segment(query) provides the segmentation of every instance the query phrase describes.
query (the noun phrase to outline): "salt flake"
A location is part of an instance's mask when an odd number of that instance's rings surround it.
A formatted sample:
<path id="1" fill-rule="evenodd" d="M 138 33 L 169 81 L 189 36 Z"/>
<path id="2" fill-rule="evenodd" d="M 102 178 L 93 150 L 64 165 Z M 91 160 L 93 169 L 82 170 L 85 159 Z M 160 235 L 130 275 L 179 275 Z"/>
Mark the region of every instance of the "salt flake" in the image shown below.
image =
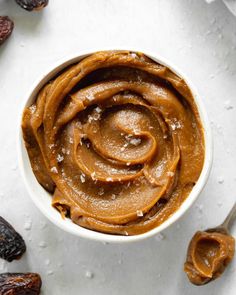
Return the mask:
<path id="1" fill-rule="evenodd" d="M 143 216 L 143 212 L 141 210 L 137 210 L 136 213 L 138 217 L 142 217 Z"/>
<path id="2" fill-rule="evenodd" d="M 62 162 L 64 159 L 64 157 L 62 155 L 58 154 L 57 156 L 57 160 L 58 162 Z"/>
<path id="3" fill-rule="evenodd" d="M 100 196 L 104 194 L 104 189 L 103 188 L 99 188 L 98 195 L 100 195 Z"/>
<path id="4" fill-rule="evenodd" d="M 85 176 L 86 175 L 82 174 L 80 176 L 81 183 L 84 183 L 85 181 Z"/>
<path id="5" fill-rule="evenodd" d="M 45 260 L 45 265 L 48 265 L 46 266 L 50 265 L 51 261 L 48 259 Z"/>
<path id="6" fill-rule="evenodd" d="M 174 172 L 170 171 L 168 171 L 167 174 L 167 176 L 173 177 L 174 176 Z"/>
<path id="7" fill-rule="evenodd" d="M 39 244 L 39 247 L 42 248 L 46 248 L 47 246 L 47 245 L 45 241 L 41 241 Z"/>
<path id="8" fill-rule="evenodd" d="M 224 181 L 223 177 L 218 177 L 218 182 L 219 184 L 223 184 L 224 182 Z"/>
<path id="9" fill-rule="evenodd" d="M 36 105 L 32 105 L 29 107 L 31 114 L 35 113 L 36 109 Z"/>
<path id="10" fill-rule="evenodd" d="M 53 167 L 49 170 L 53 173 L 57 174 L 58 172 L 57 168 L 55 166 Z"/>
<path id="11" fill-rule="evenodd" d="M 221 202 L 217 202 L 217 206 L 220 207 L 224 204 Z"/>
<path id="12" fill-rule="evenodd" d="M 225 109 L 228 110 L 229 110 L 233 109 L 233 105 L 232 105 L 230 100 L 226 100 L 228 101 L 225 101 L 224 106 L 225 104 Z"/>
<path id="13" fill-rule="evenodd" d="M 96 173 L 94 172 L 91 173 L 91 177 L 94 181 L 96 178 Z"/>
<path id="14" fill-rule="evenodd" d="M 102 111 L 103 110 L 99 107 L 96 107 L 95 110 L 97 113 L 101 113 Z"/>
<path id="15" fill-rule="evenodd" d="M 94 99 L 94 95 L 92 93 L 88 93 L 86 96 L 87 99 L 91 101 L 92 100 Z"/>
<path id="16" fill-rule="evenodd" d="M 130 144 L 136 146 L 140 145 L 141 141 L 141 139 L 139 138 L 133 138 L 130 140 Z"/>
<path id="17" fill-rule="evenodd" d="M 130 56 L 133 58 L 137 58 L 137 54 L 133 52 L 129 54 L 131 55 Z"/>
<path id="18" fill-rule="evenodd" d="M 94 276 L 93 272 L 92 272 L 88 270 L 85 272 L 85 277 L 89 279 L 92 279 Z"/>
<path id="19" fill-rule="evenodd" d="M 155 238 L 158 242 L 159 241 L 166 239 L 165 238 L 164 234 L 160 233 L 156 235 Z"/>
<path id="20" fill-rule="evenodd" d="M 30 221 L 26 221 L 24 225 L 24 229 L 28 231 L 31 230 L 32 224 L 32 222 Z"/>

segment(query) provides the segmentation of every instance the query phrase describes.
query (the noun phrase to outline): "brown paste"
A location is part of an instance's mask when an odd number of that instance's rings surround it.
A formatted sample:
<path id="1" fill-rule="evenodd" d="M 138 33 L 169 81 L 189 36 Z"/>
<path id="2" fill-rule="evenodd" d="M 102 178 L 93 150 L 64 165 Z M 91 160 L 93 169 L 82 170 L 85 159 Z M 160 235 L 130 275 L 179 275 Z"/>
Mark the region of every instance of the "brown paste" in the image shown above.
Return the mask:
<path id="1" fill-rule="evenodd" d="M 143 54 L 126 51 L 106 51 L 93 54 L 63 71 L 43 87 L 33 104 L 25 109 L 22 122 L 23 135 L 33 171 L 39 183 L 52 194 L 52 203 L 63 215 L 68 216 L 79 225 L 94 230 L 106 233 L 129 235 L 141 234 L 161 224 L 175 212 L 187 197 L 198 179 L 202 169 L 204 158 L 204 135 L 197 108 L 190 90 L 184 81 L 166 67 L 151 60 Z"/>
<path id="2" fill-rule="evenodd" d="M 194 236 L 191 241 L 188 249 L 187 258 L 184 269 L 187 274 L 189 279 L 193 284 L 198 285 L 202 285 L 207 283 L 210 281 L 215 279 L 221 275 L 224 271 L 227 266 L 231 261 L 234 255 L 235 247 L 235 241 L 233 237 L 229 235 L 223 233 L 217 232 L 204 232 L 198 231 Z"/>

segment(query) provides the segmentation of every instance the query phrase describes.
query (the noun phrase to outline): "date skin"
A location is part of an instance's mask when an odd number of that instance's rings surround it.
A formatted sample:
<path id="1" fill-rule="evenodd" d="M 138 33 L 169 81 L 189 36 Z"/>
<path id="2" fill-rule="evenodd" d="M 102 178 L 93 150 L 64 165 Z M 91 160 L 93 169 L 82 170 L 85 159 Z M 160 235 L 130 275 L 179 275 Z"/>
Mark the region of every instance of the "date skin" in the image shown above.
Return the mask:
<path id="1" fill-rule="evenodd" d="M 4 259 L 10 262 L 15 259 L 19 259 L 24 253 L 26 250 L 26 246 L 24 241 L 20 234 L 17 232 L 15 230 L 4 218 L 0 216 L 0 258 Z"/>
<path id="2" fill-rule="evenodd" d="M 7 16 L 0 16 L 0 45 L 1 45 L 8 39 L 12 32 L 14 27 L 14 24 L 12 20 Z"/>
<path id="3" fill-rule="evenodd" d="M 18 4 L 24 9 L 28 11 L 38 11 L 42 9 L 46 6 L 48 5 L 49 0 L 15 0 L 17 4 Z"/>
<path id="4" fill-rule="evenodd" d="M 0 274 L 0 295 L 36 295 L 40 294 L 40 291 L 42 283 L 40 276 L 36 273 L 2 273 L 4 274 Z"/>

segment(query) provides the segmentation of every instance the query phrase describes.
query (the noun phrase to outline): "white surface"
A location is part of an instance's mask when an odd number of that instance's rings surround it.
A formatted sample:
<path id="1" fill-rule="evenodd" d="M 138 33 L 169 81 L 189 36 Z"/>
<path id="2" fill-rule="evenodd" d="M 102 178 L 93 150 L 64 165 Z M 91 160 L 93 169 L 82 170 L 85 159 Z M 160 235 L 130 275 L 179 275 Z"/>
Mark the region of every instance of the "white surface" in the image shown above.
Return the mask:
<path id="1" fill-rule="evenodd" d="M 236 16 L 236 1 L 234 0 L 224 0 L 224 2 L 230 11 Z"/>
<path id="2" fill-rule="evenodd" d="M 223 1 L 230 11 L 236 16 L 236 0 L 223 0 Z M 207 3 L 211 3 L 216 0 L 206 0 Z"/>
<path id="3" fill-rule="evenodd" d="M 43 281 L 43 294 L 58 295 L 126 294 L 131 295 L 138 294 L 198 295 L 219 295 L 223 294 L 235 295 L 236 289 L 235 273 L 236 259 L 221 279 L 201 288 L 190 285 L 182 271 L 188 241 L 197 229 L 212 226 L 221 221 L 235 200 L 236 190 L 236 175 L 235 171 L 236 157 L 236 95 L 236 20 L 219 0 L 209 5 L 203 1 L 141 0 L 69 0 L 51 0 L 47 9 L 41 14 L 28 13 L 15 6 L 14 1 L 0 0 L 0 14 L 7 14 L 15 20 L 15 30 L 10 40 L 0 48 L 0 141 L 1 145 L 0 172 L 0 214 L 8 219 L 23 235 L 29 249 L 22 260 L 10 264 L 0 261 L 0 271 L 36 271 L 41 273 Z M 179 222 L 159 236 L 136 244 L 121 245 L 103 244 L 77 238 L 58 229 L 47 221 L 30 200 L 20 177 L 16 162 L 16 120 L 21 102 L 35 79 L 53 63 L 65 55 L 94 46 L 112 46 L 142 47 L 156 52 L 177 64 L 191 79 L 198 88 L 203 98 L 213 125 L 215 146 L 213 170 L 207 185 L 197 202 Z"/>
<path id="4" fill-rule="evenodd" d="M 34 102 L 40 89 L 60 72 L 72 64 L 77 63 L 82 59 L 94 52 L 99 51 L 99 47 L 93 50 L 84 52 L 78 51 L 75 55 L 68 57 L 47 69 L 33 84 L 29 92 L 24 98 L 20 112 L 18 127 L 19 131 L 17 144 L 18 152 L 19 168 L 28 192 L 35 204 L 48 219 L 60 228 L 79 237 L 86 238 L 97 241 L 104 242 L 114 242 L 125 243 L 143 240 L 153 236 L 167 228 L 176 221 L 186 212 L 199 196 L 208 179 L 212 163 L 213 155 L 212 134 L 210 122 L 202 100 L 199 94 L 194 86 L 184 74 L 177 70 L 177 67 L 168 61 L 154 53 L 144 51 L 140 48 L 125 48 L 126 50 L 141 51 L 157 62 L 166 66 L 179 76 L 183 78 L 190 88 L 194 97 L 197 106 L 204 131 L 205 149 L 205 161 L 201 173 L 197 182 L 190 194 L 177 211 L 168 219 L 159 226 L 143 234 L 132 236 L 126 236 L 107 234 L 89 230 L 78 226 L 72 222 L 70 218 L 62 219 L 60 213 L 56 209 L 51 206 L 51 200 L 50 195 L 37 181 L 32 170 L 31 166 L 24 143 L 22 135 L 21 124 L 23 110 Z M 109 48 L 105 50 L 114 50 L 114 46 Z M 120 50 L 120 47 L 115 49 Z"/>

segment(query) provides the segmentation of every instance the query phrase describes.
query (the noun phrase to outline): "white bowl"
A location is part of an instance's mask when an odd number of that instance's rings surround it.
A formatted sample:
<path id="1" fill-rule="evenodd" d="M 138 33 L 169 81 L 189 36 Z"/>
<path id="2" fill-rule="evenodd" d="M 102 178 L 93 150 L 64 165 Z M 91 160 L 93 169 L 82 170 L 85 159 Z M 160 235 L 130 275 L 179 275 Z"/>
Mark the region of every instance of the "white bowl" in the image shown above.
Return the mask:
<path id="1" fill-rule="evenodd" d="M 37 181 L 32 171 L 26 149 L 23 140 L 21 126 L 22 114 L 25 107 L 31 105 L 35 100 L 36 95 L 42 87 L 60 71 L 69 65 L 76 63 L 85 57 L 99 50 L 92 50 L 94 51 L 80 52 L 75 56 L 68 58 L 68 57 L 53 66 L 43 75 L 37 80 L 24 100 L 22 107 L 20 111 L 20 116 L 18 125 L 18 152 L 19 166 L 27 189 L 32 199 L 35 204 L 47 218 L 60 228 L 77 236 L 91 239 L 99 241 L 124 243 L 129 242 L 139 241 L 155 235 L 168 227 L 176 221 L 187 211 L 197 198 L 202 190 L 208 178 L 211 167 L 213 150 L 211 129 L 205 109 L 201 100 L 195 88 L 186 76 L 183 75 L 173 64 L 156 54 L 141 51 L 142 52 L 155 61 L 166 66 L 179 76 L 184 79 L 192 91 L 200 116 L 204 131 L 205 147 L 205 157 L 203 169 L 196 184 L 187 198 L 182 204 L 178 210 L 163 223 L 157 227 L 143 234 L 132 236 L 123 236 L 100 233 L 95 231 L 89 230 L 73 223 L 70 218 L 62 219 L 60 214 L 51 204 L 51 196 Z M 141 50 L 132 50 L 130 51 L 139 51 Z"/>

